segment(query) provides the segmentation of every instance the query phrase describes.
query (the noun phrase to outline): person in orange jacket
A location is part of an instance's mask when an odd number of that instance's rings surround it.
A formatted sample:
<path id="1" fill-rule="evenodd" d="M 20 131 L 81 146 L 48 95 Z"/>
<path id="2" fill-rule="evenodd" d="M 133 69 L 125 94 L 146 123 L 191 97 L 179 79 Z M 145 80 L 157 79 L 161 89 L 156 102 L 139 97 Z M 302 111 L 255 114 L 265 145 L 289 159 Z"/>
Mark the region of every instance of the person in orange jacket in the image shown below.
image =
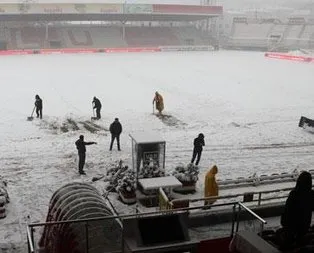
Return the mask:
<path id="1" fill-rule="evenodd" d="M 163 98 L 156 90 L 155 95 L 155 96 L 153 100 L 153 105 L 155 102 L 156 109 L 158 110 L 159 114 L 162 114 L 162 112 L 164 108 Z"/>
<path id="2" fill-rule="evenodd" d="M 215 177 L 218 172 L 218 169 L 216 165 L 214 165 L 206 174 L 205 179 L 205 183 L 204 196 L 207 197 L 218 196 L 218 185 Z M 209 200 L 205 200 L 204 205 L 207 206 L 211 205 L 212 204 L 217 200 L 215 199 L 211 199 Z"/>

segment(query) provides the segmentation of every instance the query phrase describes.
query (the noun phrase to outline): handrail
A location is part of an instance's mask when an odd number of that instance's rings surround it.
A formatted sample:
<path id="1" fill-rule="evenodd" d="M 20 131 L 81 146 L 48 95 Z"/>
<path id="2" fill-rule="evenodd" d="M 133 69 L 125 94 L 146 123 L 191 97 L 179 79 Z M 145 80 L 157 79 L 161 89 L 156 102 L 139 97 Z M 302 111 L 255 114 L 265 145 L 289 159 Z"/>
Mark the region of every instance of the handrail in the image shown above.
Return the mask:
<path id="1" fill-rule="evenodd" d="M 267 221 L 266 221 L 259 216 L 243 204 L 244 203 L 238 202 L 239 206 L 241 206 L 243 208 L 252 215 L 264 224 L 267 224 Z"/>
<path id="2" fill-rule="evenodd" d="M 201 209 L 205 206 L 198 206 L 196 207 L 187 207 L 168 210 L 157 211 L 153 212 L 148 212 L 129 214 L 119 215 L 115 215 L 99 217 L 85 219 L 75 220 L 70 220 L 60 221 L 50 222 L 32 223 L 27 225 L 32 228 L 34 227 L 43 226 L 50 226 L 58 224 L 78 223 L 83 222 L 97 221 L 104 220 L 112 219 L 125 218 L 141 217 L 151 215 L 163 215 L 166 213 L 172 214 L 175 213 L 179 213 L 185 211 L 187 212 L 193 210 Z M 229 206 L 238 204 L 239 202 L 235 201 L 233 202 L 223 203 L 211 205 L 211 207 L 225 206 Z"/>
<path id="3" fill-rule="evenodd" d="M 200 198 L 182 199 L 177 199 L 170 201 L 173 203 L 177 201 L 181 201 L 185 200 L 191 202 L 195 202 L 207 200 L 214 199 L 220 200 L 218 199 L 224 199 L 238 197 L 242 196 L 246 193 L 239 193 L 240 194 L 233 194 L 221 196 L 216 196 Z M 247 193 L 254 194 L 263 194 L 274 193 L 284 191 L 288 191 L 293 189 L 295 187 L 288 187 L 290 188 L 285 188 L 273 190 L 258 191 L 252 192 L 253 191 L 247 192 Z M 263 200 L 268 200 L 268 198 L 264 199 L 260 199 Z M 278 198 L 284 198 L 282 197 L 275 197 Z M 255 201 L 259 201 L 257 200 L 252 200 Z"/>
<path id="4" fill-rule="evenodd" d="M 157 211 L 155 212 L 150 212 L 138 214 L 136 212 L 135 214 L 117 215 L 107 216 L 95 218 L 91 218 L 78 220 L 56 221 L 55 222 L 39 223 L 27 224 L 27 237 L 29 249 L 28 253 L 34 253 L 34 239 L 32 235 L 32 231 L 34 227 L 41 226 L 50 226 L 58 224 L 73 223 L 85 223 L 86 236 L 88 237 L 88 222 L 92 221 L 112 219 L 125 218 L 137 217 L 141 217 L 147 215 L 151 215 L 155 214 L 164 215 L 168 213 L 170 214 L 186 212 L 189 213 L 188 211 L 202 208 L 204 206 L 200 206 L 196 207 L 180 208 L 177 209 Z M 263 227 L 267 222 L 256 214 L 243 204 L 240 202 L 229 202 L 231 203 L 226 203 L 211 205 L 211 207 L 224 206 L 233 206 L 233 213 L 234 213 L 232 221 L 231 235 L 235 234 L 234 233 L 234 228 L 235 228 L 234 224 L 237 223 L 236 227 L 237 227 L 236 231 L 238 231 L 239 221 L 239 212 L 241 211 L 241 207 L 247 212 L 251 213 L 250 214 L 261 222 L 261 228 L 263 231 Z M 236 206 L 238 205 L 237 220 L 235 214 Z M 88 238 L 86 243 L 88 249 Z"/>
<path id="5" fill-rule="evenodd" d="M 33 242 L 30 230 L 30 228 L 31 227 L 27 226 L 27 236 L 28 246 L 31 253 L 34 253 L 34 249 Z"/>

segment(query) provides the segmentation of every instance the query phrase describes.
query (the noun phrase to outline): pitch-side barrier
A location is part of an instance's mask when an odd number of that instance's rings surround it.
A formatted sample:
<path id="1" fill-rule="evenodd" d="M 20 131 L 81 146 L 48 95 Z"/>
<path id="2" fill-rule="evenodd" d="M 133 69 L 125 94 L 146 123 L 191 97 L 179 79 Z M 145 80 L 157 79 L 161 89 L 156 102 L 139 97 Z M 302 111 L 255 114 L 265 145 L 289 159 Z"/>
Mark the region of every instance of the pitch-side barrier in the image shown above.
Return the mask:
<path id="1" fill-rule="evenodd" d="M 154 52 L 159 52 L 182 51 L 213 51 L 215 47 L 209 46 L 204 46 L 171 46 L 149 47 L 137 47 L 115 48 L 71 48 L 49 49 L 30 49 L 8 50 L 0 50 L 0 55 L 22 55 L 43 54 L 79 54 L 83 53 L 87 54 L 96 53 L 119 53 Z"/>
<path id="2" fill-rule="evenodd" d="M 286 54 L 280 53 L 275 53 L 267 52 L 266 54 L 265 52 L 265 57 L 278 59 L 287 60 L 303 62 L 314 62 L 314 57 L 312 56 L 299 56 Z"/>

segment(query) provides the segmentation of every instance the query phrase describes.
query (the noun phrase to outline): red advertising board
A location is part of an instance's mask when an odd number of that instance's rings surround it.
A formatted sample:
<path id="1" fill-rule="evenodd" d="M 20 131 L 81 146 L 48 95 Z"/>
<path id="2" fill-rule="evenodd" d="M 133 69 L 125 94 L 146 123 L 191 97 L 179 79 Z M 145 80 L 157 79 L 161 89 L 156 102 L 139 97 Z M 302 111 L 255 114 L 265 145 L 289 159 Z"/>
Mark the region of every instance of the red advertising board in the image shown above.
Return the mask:
<path id="1" fill-rule="evenodd" d="M 152 52 L 157 52 L 180 51 L 212 51 L 215 49 L 211 46 L 162 46 L 158 47 L 138 47 L 116 48 L 101 48 L 103 49 L 95 48 L 77 48 L 43 49 L 38 49 L 16 50 L 0 50 L 0 55 L 20 55 L 39 54 L 43 54 L 47 55 L 54 54 L 64 54 L 97 53 L 119 53 Z M 279 56 L 275 57 L 279 59 Z M 272 56 L 267 56 L 270 57 Z"/>
<path id="2" fill-rule="evenodd" d="M 39 53 L 42 54 L 65 54 L 70 53 L 68 54 L 75 53 L 95 53 L 99 52 L 99 49 L 87 48 L 65 48 L 63 49 L 43 49 L 39 50 Z"/>
<path id="3" fill-rule="evenodd" d="M 176 5 L 158 4 L 154 4 L 153 7 L 153 13 L 165 13 L 184 14 L 206 14 L 219 15 L 223 13 L 223 7 L 221 6 L 210 6 L 190 5 Z"/>
<path id="4" fill-rule="evenodd" d="M 159 52 L 162 50 L 158 47 L 140 47 L 136 48 L 106 48 L 102 49 L 94 48 L 76 48 L 44 49 L 38 49 L 32 50 L 34 49 L 24 50 L 0 50 L 0 55 L 19 55 L 40 54 L 68 54 L 89 53 L 103 53 L 101 52 L 110 53 L 119 53 L 140 52 Z"/>
<path id="5" fill-rule="evenodd" d="M 33 54 L 33 51 L 35 50 L 0 50 L 0 55 L 24 55 Z"/>
<path id="6" fill-rule="evenodd" d="M 289 60 L 305 62 L 314 62 L 314 57 L 302 56 L 298 56 L 285 54 L 277 53 L 265 53 L 265 57 L 273 58 L 278 59 Z"/>

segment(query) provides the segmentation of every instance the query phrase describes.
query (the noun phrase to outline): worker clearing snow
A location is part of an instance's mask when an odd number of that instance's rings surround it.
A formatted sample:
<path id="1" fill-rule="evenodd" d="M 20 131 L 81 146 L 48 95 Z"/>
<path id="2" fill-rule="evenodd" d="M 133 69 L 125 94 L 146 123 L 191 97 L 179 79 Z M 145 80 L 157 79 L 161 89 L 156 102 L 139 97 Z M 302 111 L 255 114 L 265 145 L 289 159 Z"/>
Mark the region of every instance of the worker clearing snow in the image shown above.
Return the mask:
<path id="1" fill-rule="evenodd" d="M 156 108 L 158 111 L 160 115 L 161 115 L 164 108 L 163 98 L 156 90 L 155 95 L 155 96 L 153 100 L 153 104 L 155 103 Z"/>

